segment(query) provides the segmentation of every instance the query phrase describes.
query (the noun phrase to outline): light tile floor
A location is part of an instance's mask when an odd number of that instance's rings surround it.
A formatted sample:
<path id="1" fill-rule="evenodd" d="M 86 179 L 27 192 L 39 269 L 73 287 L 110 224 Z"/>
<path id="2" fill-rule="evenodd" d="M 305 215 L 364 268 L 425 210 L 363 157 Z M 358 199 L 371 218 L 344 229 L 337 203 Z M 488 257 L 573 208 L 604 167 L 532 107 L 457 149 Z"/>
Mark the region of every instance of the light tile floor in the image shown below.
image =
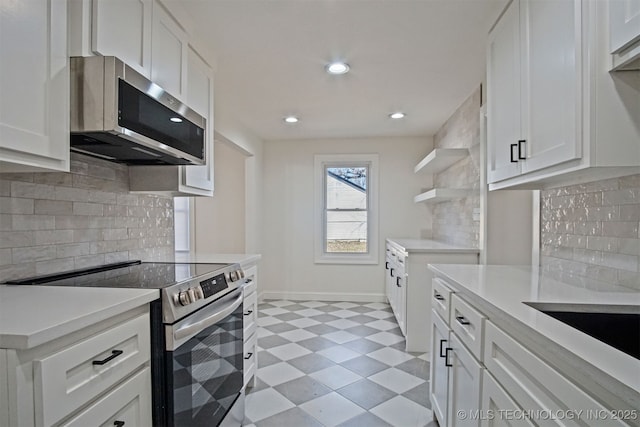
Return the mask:
<path id="1" fill-rule="evenodd" d="M 260 304 L 259 309 L 257 386 L 247 390 L 245 426 L 256 427 L 332 427 L 336 426 L 347 427 L 437 427 L 433 419 L 428 396 L 429 367 L 428 354 L 406 352 L 404 339 L 388 304 L 377 303 L 325 302 L 314 301 L 302 302 L 275 300 Z"/>

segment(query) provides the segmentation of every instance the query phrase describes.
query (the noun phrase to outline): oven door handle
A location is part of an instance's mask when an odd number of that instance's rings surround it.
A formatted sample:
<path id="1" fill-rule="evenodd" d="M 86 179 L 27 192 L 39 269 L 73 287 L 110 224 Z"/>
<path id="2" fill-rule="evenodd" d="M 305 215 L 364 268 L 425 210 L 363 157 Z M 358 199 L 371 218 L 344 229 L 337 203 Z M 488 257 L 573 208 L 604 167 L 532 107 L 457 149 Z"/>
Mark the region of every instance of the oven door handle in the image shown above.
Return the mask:
<path id="1" fill-rule="evenodd" d="M 202 319 L 175 329 L 171 328 L 172 332 L 170 342 L 167 342 L 167 350 L 173 351 L 193 336 L 210 326 L 214 325 L 234 312 L 243 302 L 243 296 L 242 292 L 239 292 L 237 297 L 229 302 L 221 309 Z"/>

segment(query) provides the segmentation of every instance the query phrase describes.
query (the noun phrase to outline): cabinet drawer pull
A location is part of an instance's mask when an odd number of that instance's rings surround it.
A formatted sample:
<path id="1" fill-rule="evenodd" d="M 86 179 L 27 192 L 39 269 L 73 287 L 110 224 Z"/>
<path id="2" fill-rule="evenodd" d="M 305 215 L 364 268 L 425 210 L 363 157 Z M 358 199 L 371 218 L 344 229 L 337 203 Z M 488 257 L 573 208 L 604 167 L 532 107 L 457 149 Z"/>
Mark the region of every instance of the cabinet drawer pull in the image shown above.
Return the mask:
<path id="1" fill-rule="evenodd" d="M 246 360 L 250 359 L 253 355 L 253 352 L 249 352 L 247 356 L 244 357 L 245 361 Z"/>
<path id="2" fill-rule="evenodd" d="M 450 363 L 449 362 L 449 352 L 453 350 L 453 348 L 449 347 L 448 346 L 445 350 L 445 366 L 450 367 L 454 366 Z"/>
<path id="3" fill-rule="evenodd" d="M 246 280 L 245 283 L 248 284 L 254 281 L 253 280 L 253 279 L 250 278 Z"/>
<path id="4" fill-rule="evenodd" d="M 514 163 L 518 162 L 518 160 L 514 158 L 514 149 L 519 145 L 517 144 L 510 144 L 510 160 L 513 164 Z"/>
<path id="5" fill-rule="evenodd" d="M 439 301 L 443 301 L 445 298 L 441 295 L 437 293 L 434 296 L 435 299 Z"/>
<path id="6" fill-rule="evenodd" d="M 243 314 L 246 316 L 247 316 L 253 313 L 253 310 L 249 310 L 245 313 Z"/>
<path id="7" fill-rule="evenodd" d="M 523 144 L 526 143 L 526 140 L 518 140 L 518 159 L 521 160 L 526 160 L 526 155 L 523 155 L 524 150 L 523 148 Z"/>
<path id="8" fill-rule="evenodd" d="M 456 320 L 462 325 L 468 325 L 471 323 L 463 316 L 456 316 Z"/>
<path id="9" fill-rule="evenodd" d="M 396 279 L 396 283 L 397 287 L 401 287 L 400 282 L 400 277 L 397 277 Z"/>
<path id="10" fill-rule="evenodd" d="M 447 340 L 443 340 L 445 339 L 441 340 L 440 341 L 440 349 L 439 354 L 440 352 L 440 357 L 446 357 L 446 355 L 443 351 L 443 344 L 447 342 Z"/>
<path id="11" fill-rule="evenodd" d="M 92 362 L 93 365 L 103 365 L 107 363 L 117 357 L 124 353 L 123 352 L 122 350 L 113 350 L 111 354 L 111 355 L 104 359 L 103 360 L 93 361 Z"/>
<path id="12" fill-rule="evenodd" d="M 117 427 L 121 427 L 125 425 L 125 421 L 121 421 L 115 420 L 117 421 L 114 421 L 113 425 Z"/>

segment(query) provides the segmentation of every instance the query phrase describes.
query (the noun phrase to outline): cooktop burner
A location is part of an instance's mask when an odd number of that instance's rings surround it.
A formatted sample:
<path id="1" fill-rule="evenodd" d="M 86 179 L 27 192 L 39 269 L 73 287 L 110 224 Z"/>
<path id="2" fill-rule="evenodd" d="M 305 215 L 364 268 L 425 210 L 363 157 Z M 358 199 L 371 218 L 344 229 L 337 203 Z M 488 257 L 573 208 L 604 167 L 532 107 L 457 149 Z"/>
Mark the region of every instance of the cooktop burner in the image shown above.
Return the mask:
<path id="1" fill-rule="evenodd" d="M 24 279 L 9 281 L 5 284 L 22 285 L 71 286 L 154 289 L 161 289 L 205 275 L 215 272 L 228 266 L 230 264 L 203 264 L 181 263 L 166 263 L 131 261 L 127 262 L 106 265 L 79 270 L 73 270 L 51 275 L 33 277 Z"/>

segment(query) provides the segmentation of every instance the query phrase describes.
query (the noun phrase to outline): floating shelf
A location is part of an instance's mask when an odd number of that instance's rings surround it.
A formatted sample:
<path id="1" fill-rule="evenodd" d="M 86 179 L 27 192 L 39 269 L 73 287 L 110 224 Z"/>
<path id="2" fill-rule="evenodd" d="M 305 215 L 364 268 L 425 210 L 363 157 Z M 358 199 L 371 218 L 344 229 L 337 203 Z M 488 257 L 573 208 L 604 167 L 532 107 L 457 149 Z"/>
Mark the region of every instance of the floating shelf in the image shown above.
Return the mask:
<path id="1" fill-rule="evenodd" d="M 422 203 L 420 202 L 428 203 L 436 203 L 440 202 L 459 198 L 463 198 L 469 195 L 469 190 L 465 189 L 456 189 L 436 188 L 420 194 L 414 197 L 414 203 Z"/>
<path id="2" fill-rule="evenodd" d="M 446 169 L 468 155 L 468 151 L 466 148 L 458 149 L 439 148 L 433 150 L 422 160 L 415 166 L 414 171 L 416 173 L 437 173 Z"/>

